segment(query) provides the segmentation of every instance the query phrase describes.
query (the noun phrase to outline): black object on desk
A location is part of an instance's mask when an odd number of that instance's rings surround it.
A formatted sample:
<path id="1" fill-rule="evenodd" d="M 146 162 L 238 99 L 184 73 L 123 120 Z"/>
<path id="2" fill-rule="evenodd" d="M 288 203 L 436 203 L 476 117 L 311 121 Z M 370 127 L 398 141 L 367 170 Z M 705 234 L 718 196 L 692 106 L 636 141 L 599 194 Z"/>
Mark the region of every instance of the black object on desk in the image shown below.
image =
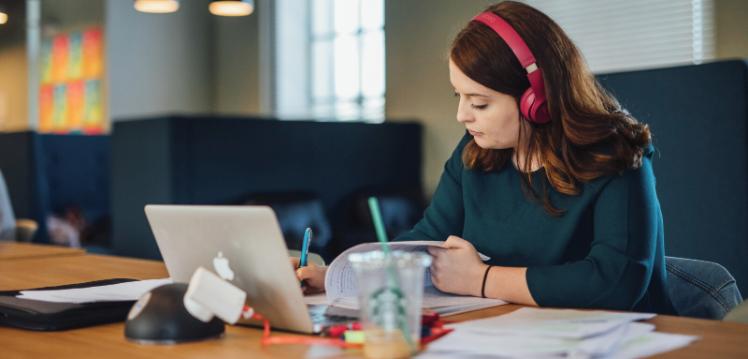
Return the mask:
<path id="1" fill-rule="evenodd" d="M 145 294 L 133 305 L 126 322 L 125 329 L 125 337 L 129 340 L 144 344 L 171 344 L 220 337 L 225 331 L 225 323 L 216 317 L 206 323 L 195 318 L 184 308 L 183 299 L 188 287 L 186 283 L 173 283 L 158 287 Z"/>
<path id="2" fill-rule="evenodd" d="M 0 291 L 0 325 L 39 331 L 54 331 L 78 328 L 115 322 L 124 321 L 130 308 L 134 301 L 118 301 L 83 303 L 59 303 L 17 298 L 21 291 Z M 118 278 L 113 279 L 85 282 L 68 285 L 40 288 L 34 288 L 34 290 L 48 290 L 82 288 L 122 283 L 135 280 Z"/>

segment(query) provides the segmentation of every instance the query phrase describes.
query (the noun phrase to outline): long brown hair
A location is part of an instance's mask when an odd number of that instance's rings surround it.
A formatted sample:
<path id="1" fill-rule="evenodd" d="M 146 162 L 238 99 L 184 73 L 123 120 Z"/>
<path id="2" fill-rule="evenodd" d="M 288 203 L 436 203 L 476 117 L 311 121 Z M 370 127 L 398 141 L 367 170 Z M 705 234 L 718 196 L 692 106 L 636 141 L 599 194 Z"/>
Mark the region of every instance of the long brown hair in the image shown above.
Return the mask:
<path id="1" fill-rule="evenodd" d="M 485 10 L 497 14 L 510 24 L 522 38 L 535 56 L 538 66 L 543 72 L 548 107 L 551 121 L 545 124 L 528 124 L 532 129 L 526 139 L 521 125 L 518 144 L 527 143 L 528 148 L 523 168 L 523 188 L 534 200 L 540 200 L 548 213 L 559 216 L 564 210 L 554 207 L 550 200 L 545 183 L 540 189 L 533 187 L 531 169 L 532 159 L 539 159 L 543 165 L 548 182 L 557 191 L 566 195 L 579 195 L 579 184 L 641 166 L 642 156 L 651 139 L 649 128 L 624 111 L 616 99 L 601 87 L 589 69 L 580 52 L 563 30 L 549 17 L 531 6 L 512 1 L 504 1 Z M 473 80 L 496 91 L 511 95 L 518 101 L 525 90 L 530 86 L 524 69 L 504 41 L 491 28 L 472 20 L 456 37 L 450 51 L 450 58 L 461 71 Z M 498 170 L 504 167 L 513 154 L 513 149 L 482 149 L 471 139 L 463 150 L 462 159 L 467 168 L 488 171 Z"/>

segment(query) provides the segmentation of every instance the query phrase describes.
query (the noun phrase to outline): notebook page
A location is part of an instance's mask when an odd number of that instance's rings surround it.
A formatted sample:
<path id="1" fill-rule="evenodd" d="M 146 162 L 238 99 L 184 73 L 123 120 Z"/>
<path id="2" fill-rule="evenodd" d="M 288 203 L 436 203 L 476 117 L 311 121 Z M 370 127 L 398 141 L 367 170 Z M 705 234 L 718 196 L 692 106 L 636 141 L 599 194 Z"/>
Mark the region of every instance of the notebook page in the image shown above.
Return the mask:
<path id="1" fill-rule="evenodd" d="M 344 297 L 357 296 L 357 287 L 354 269 L 347 256 L 352 253 L 365 252 L 381 249 L 381 244 L 377 242 L 370 242 L 357 245 L 348 249 L 335 258 L 328 268 L 325 280 L 325 289 L 327 294 L 328 302 L 333 303 L 337 298 Z M 408 252 L 426 252 L 426 248 L 430 246 L 437 247 L 441 247 L 443 241 L 405 241 L 403 242 L 389 242 L 390 248 L 393 250 Z M 424 275 L 424 287 L 432 287 L 430 271 L 427 269 Z M 481 260 L 486 261 L 490 259 L 489 257 L 479 253 Z"/>

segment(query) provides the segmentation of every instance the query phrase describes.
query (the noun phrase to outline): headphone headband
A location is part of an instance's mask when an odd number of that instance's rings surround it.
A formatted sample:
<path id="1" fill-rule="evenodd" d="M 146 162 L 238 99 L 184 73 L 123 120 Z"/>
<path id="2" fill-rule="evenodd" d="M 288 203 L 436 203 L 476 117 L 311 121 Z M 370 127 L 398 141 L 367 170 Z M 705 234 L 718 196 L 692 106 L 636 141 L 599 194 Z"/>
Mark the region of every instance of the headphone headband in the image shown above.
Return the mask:
<path id="1" fill-rule="evenodd" d="M 489 27 L 496 32 L 499 36 L 510 48 L 522 66 L 527 72 L 527 76 L 534 94 L 532 101 L 538 105 L 541 111 L 545 110 L 544 106 L 546 101 L 544 83 L 541 69 L 537 65 L 535 57 L 525 42 L 512 26 L 499 16 L 489 10 L 474 17 L 472 21 L 477 21 Z M 538 123 L 547 122 L 548 118 L 536 118 L 531 114 L 529 118 Z"/>
<path id="2" fill-rule="evenodd" d="M 506 42 L 521 64 L 527 71 L 528 73 L 532 72 L 530 68 L 536 61 L 534 56 L 521 37 L 504 19 L 490 11 L 486 11 L 476 16 L 473 20 L 480 22 L 488 26 L 492 29 Z"/>

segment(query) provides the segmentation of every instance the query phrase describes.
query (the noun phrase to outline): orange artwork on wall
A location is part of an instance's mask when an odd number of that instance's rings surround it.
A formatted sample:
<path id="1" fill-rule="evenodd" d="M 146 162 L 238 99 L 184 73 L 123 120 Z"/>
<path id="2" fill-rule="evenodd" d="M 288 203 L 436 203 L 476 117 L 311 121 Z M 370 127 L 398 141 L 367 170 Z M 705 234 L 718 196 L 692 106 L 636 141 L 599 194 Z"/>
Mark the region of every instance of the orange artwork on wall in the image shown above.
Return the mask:
<path id="1" fill-rule="evenodd" d="M 103 102 L 104 95 L 102 82 L 104 74 L 103 65 L 103 33 L 101 27 L 92 27 L 81 31 L 76 31 L 60 34 L 44 39 L 41 46 L 40 73 L 41 80 L 39 97 L 40 111 L 39 131 L 46 133 L 60 133 L 99 134 L 106 131 Z"/>

